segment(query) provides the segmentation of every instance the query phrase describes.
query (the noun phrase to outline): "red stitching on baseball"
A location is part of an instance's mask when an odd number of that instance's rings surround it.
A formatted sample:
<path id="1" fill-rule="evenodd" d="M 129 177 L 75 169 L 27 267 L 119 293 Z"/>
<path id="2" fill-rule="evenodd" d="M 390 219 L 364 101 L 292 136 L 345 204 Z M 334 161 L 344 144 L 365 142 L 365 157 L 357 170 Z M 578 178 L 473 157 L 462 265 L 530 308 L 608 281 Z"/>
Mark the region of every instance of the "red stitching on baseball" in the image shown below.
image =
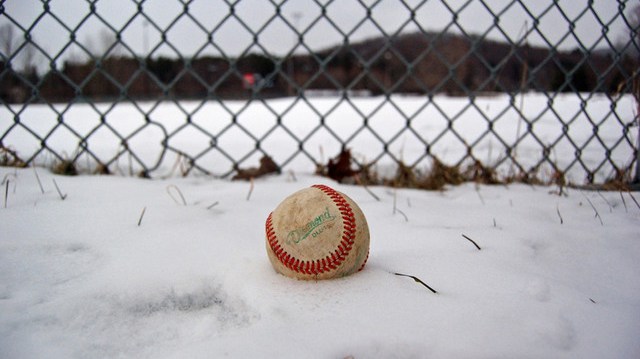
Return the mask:
<path id="1" fill-rule="evenodd" d="M 288 268 L 298 273 L 312 274 L 316 275 L 336 269 L 339 267 L 349 254 L 353 247 L 356 230 L 356 224 L 355 217 L 350 205 L 343 196 L 331 188 L 325 185 L 313 185 L 312 187 L 320 190 L 331 198 L 341 212 L 341 216 L 343 220 L 343 231 L 342 240 L 335 251 L 324 258 L 307 261 L 303 261 L 290 255 L 278 242 L 273 224 L 272 213 L 269 214 L 265 225 L 267 241 L 270 247 L 280 262 Z M 360 271 L 364 267 L 364 263 L 359 269 Z"/>
<path id="2" fill-rule="evenodd" d="M 363 268 L 364 268 L 369 256 L 369 251 L 367 251 L 367 254 L 364 261 L 358 270 L 359 271 L 363 270 Z"/>

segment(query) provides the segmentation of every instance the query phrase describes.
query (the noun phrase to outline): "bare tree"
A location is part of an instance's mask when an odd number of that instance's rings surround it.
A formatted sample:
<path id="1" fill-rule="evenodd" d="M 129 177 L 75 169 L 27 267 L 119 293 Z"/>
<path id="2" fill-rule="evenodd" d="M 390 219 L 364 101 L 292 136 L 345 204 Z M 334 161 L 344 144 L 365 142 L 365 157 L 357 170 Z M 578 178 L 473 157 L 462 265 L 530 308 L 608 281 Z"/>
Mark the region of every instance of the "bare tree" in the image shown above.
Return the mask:
<path id="1" fill-rule="evenodd" d="M 121 43 L 117 39 L 116 34 L 109 30 L 103 28 L 98 34 L 99 50 L 101 52 L 100 56 L 115 57 L 121 55 L 122 51 L 122 47 Z"/>
<path id="2" fill-rule="evenodd" d="M 89 53 L 89 55 L 95 58 L 108 57 L 118 57 L 122 52 L 122 46 L 114 33 L 106 29 L 102 29 L 100 32 L 91 36 L 87 36 L 84 45 Z"/>
<path id="3" fill-rule="evenodd" d="M 639 30 L 638 27 L 640 24 L 640 5 L 637 5 L 632 8 L 631 13 L 629 17 L 631 26 L 637 30 Z M 636 36 L 640 38 L 640 33 L 636 32 Z"/>
<path id="4" fill-rule="evenodd" d="M 2 51 L 3 57 L 9 57 L 12 53 L 16 40 L 14 26 L 10 24 L 5 24 L 0 27 L 0 47 Z"/>
<path id="5" fill-rule="evenodd" d="M 640 5 L 635 5 L 631 10 L 629 16 L 629 23 L 631 28 L 630 31 L 632 37 L 635 30 L 635 39 L 632 38 L 631 40 L 635 40 L 635 46 L 631 46 L 635 53 L 635 55 L 640 55 L 640 51 L 637 46 L 640 46 Z"/>
<path id="6" fill-rule="evenodd" d="M 85 35 L 85 41 L 82 42 L 83 47 L 82 52 L 86 54 L 90 57 L 95 58 L 100 56 L 99 52 L 100 50 L 95 43 L 95 39 L 93 36 Z M 74 53 L 72 57 L 74 62 L 82 62 L 81 59 L 84 56 L 79 56 Z"/>
<path id="7" fill-rule="evenodd" d="M 37 73 L 37 55 L 38 55 L 36 47 L 33 42 L 27 42 L 25 46 L 22 51 L 22 56 L 23 72 L 29 76 L 34 77 Z"/>

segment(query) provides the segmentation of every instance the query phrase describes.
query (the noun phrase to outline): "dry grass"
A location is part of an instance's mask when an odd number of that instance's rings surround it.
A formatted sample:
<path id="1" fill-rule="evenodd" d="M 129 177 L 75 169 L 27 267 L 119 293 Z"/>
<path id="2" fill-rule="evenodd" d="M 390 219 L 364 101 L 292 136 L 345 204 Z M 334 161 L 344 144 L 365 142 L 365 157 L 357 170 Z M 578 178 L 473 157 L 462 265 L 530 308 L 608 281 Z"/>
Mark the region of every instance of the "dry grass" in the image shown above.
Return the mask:
<path id="1" fill-rule="evenodd" d="M 12 150 L 9 148 L 0 145 L 0 166 L 9 167 L 17 167 L 22 168 L 27 166 L 26 162 L 21 159 L 18 155 L 16 151 Z"/>
<path id="2" fill-rule="evenodd" d="M 237 174 L 231 180 L 241 180 L 252 181 L 257 178 L 270 174 L 279 173 L 281 172 L 279 166 L 275 163 L 271 157 L 264 155 L 260 160 L 260 166 L 258 167 L 247 168 L 247 169 L 236 168 Z"/>
<path id="3" fill-rule="evenodd" d="M 76 163 L 70 160 L 64 159 L 55 163 L 52 168 L 52 172 L 59 175 L 74 176 L 78 175 L 78 170 L 75 164 Z"/>
<path id="4" fill-rule="evenodd" d="M 546 186 L 556 186 L 558 195 L 564 195 L 567 188 L 587 188 L 597 190 L 628 191 L 633 180 L 631 167 L 617 170 L 611 178 L 602 184 L 586 186 L 572 183 L 567 179 L 565 172 L 556 167 L 549 173 L 540 175 L 540 168 L 533 168 L 528 171 L 522 169 L 518 172 L 512 169 L 509 175 L 500 175 L 495 167 L 486 165 L 479 160 L 475 160 L 465 167 L 458 165 L 448 166 L 434 156 L 430 167 L 426 171 L 410 166 L 401 161 L 397 162 L 396 170 L 393 176 L 384 178 L 378 173 L 374 165 L 370 164 L 360 165 L 359 170 L 351 170 L 350 175 L 345 175 L 345 171 L 341 172 L 341 176 L 335 178 L 330 176 L 324 165 L 319 165 L 320 170 L 315 174 L 330 177 L 341 183 L 354 183 L 365 186 L 374 185 L 382 185 L 397 188 L 409 188 L 429 190 L 442 190 L 449 185 L 458 185 L 468 182 L 479 184 L 492 185 L 518 183 Z M 340 162 L 340 167 L 351 169 L 355 165 L 350 157 L 345 156 L 346 151 L 342 151 L 340 161 L 333 160 L 330 165 Z"/>
<path id="5" fill-rule="evenodd" d="M 98 163 L 93 173 L 99 175 L 110 175 L 111 173 L 111 172 L 108 166 L 102 163 Z"/>
<path id="6" fill-rule="evenodd" d="M 466 176 L 465 177 L 470 181 L 481 184 L 499 184 L 504 182 L 499 180 L 495 169 L 484 165 L 483 163 L 478 160 L 475 160 L 474 163 L 469 166 L 465 172 Z"/>
<path id="7" fill-rule="evenodd" d="M 344 149 L 336 158 L 329 160 L 327 164 L 319 164 L 316 174 L 334 179 L 339 182 L 364 186 L 381 185 L 397 188 L 409 188 L 438 191 L 442 190 L 449 185 L 458 185 L 468 182 L 490 185 L 518 183 L 547 186 L 557 186 L 559 195 L 564 194 L 566 188 L 579 188 L 591 190 L 620 191 L 627 192 L 634 189 L 634 174 L 632 165 L 622 168 L 616 168 L 610 177 L 604 183 L 583 185 L 570 182 L 563 171 L 556 167 L 550 172 L 540 174 L 540 168 L 511 170 L 508 175 L 502 175 L 493 167 L 485 164 L 479 160 L 473 160 L 469 165 L 448 165 L 433 155 L 431 165 L 423 170 L 398 160 L 395 173 L 389 177 L 384 177 L 378 172 L 375 164 L 356 164 L 348 149 Z M 238 173 L 233 179 L 251 180 L 272 173 L 280 173 L 280 169 L 270 157 L 264 156 L 260 161 L 260 168 L 238 169 Z M 0 166 L 6 166 L 22 168 L 28 166 L 14 150 L 0 146 Z M 50 168 L 53 173 L 61 175 L 74 176 L 80 173 L 76 162 L 66 159 L 59 159 Z M 93 174 L 108 175 L 112 173 L 107 165 L 98 162 Z M 143 170 L 137 175 L 144 178 L 151 178 L 147 172 Z"/>
<path id="8" fill-rule="evenodd" d="M 630 184 L 633 180 L 632 178 L 630 169 L 616 169 L 614 175 L 605 181 L 602 185 L 602 190 L 615 191 L 630 191 Z"/>

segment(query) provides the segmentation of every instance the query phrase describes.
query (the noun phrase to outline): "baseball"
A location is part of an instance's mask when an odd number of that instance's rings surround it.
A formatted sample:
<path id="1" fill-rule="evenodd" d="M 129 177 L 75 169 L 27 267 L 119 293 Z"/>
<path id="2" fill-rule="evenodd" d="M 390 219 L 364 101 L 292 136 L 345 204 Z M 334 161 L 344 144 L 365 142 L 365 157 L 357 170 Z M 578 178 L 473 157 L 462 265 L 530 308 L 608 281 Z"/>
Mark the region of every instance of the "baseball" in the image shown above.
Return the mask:
<path id="1" fill-rule="evenodd" d="M 328 279 L 347 276 L 363 269 L 369 255 L 369 230 L 364 214 L 354 201 L 347 196 L 325 185 L 315 185 L 296 192 L 284 199 L 268 217 L 266 223 L 266 247 L 269 259 L 276 271 L 286 276 L 306 280 Z"/>

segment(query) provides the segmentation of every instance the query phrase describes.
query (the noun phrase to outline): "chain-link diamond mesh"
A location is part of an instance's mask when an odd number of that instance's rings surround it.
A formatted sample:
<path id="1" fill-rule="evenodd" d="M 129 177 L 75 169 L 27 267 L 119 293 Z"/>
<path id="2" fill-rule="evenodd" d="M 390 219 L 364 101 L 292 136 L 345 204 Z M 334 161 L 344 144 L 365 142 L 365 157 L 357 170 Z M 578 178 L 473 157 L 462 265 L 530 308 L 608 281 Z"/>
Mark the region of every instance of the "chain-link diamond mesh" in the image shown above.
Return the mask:
<path id="1" fill-rule="evenodd" d="M 263 154 L 272 157 L 281 169 L 303 160 L 317 166 L 342 148 L 354 149 L 360 164 L 401 163 L 417 168 L 439 158 L 452 165 L 478 161 L 495 169 L 529 173 L 545 168 L 558 173 L 571 172 L 591 183 L 632 172 L 638 161 L 637 133 L 639 88 L 639 5 L 633 1 L 500 1 L 480 0 L 310 1 L 245 0 L 205 1 L 99 0 L 22 2 L 0 0 L 0 91 L 2 106 L 0 142 L 5 162 L 34 163 L 37 159 L 92 163 L 111 173 L 125 167 L 151 175 L 170 162 L 187 174 L 193 170 L 226 177 L 241 167 L 253 166 Z"/>

